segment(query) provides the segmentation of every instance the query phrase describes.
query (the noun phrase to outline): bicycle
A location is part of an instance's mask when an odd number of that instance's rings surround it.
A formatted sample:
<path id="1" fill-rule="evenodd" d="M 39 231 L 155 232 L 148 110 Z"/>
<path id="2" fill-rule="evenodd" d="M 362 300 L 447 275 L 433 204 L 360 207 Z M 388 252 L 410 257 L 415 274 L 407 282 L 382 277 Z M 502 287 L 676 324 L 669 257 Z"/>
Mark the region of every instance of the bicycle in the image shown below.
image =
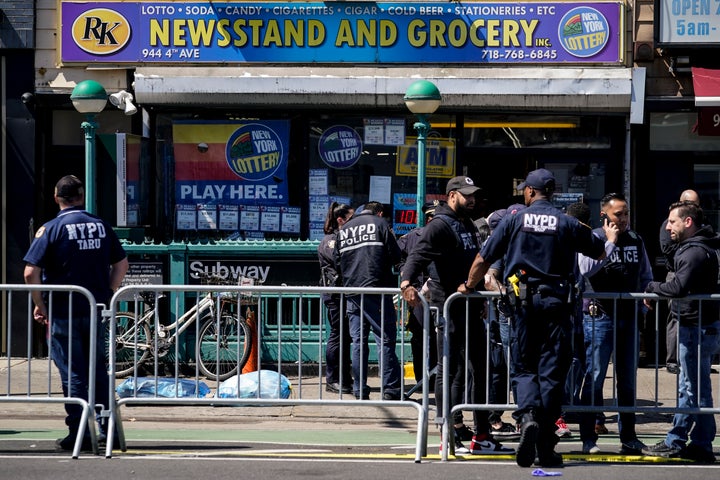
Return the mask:
<path id="1" fill-rule="evenodd" d="M 133 312 L 118 312 L 115 316 L 116 331 L 115 342 L 115 378 L 123 378 L 131 374 L 136 367 L 148 363 L 156 350 L 158 359 L 166 356 L 181 334 L 198 320 L 200 324 L 196 346 L 196 360 L 199 371 L 210 380 L 225 380 L 240 372 L 249 359 L 252 339 L 251 330 L 246 318 L 240 314 L 240 306 L 257 303 L 257 298 L 247 293 L 229 292 L 208 292 L 198 299 L 197 303 L 170 325 L 160 325 L 160 310 L 157 302 L 166 296 L 159 292 L 138 292 L 134 303 L 142 307 L 140 318 Z M 212 276 L 202 276 L 205 284 L 222 284 L 223 279 Z M 239 285 L 254 285 L 258 281 L 241 276 Z M 110 325 L 108 321 L 108 343 L 110 340 Z"/>

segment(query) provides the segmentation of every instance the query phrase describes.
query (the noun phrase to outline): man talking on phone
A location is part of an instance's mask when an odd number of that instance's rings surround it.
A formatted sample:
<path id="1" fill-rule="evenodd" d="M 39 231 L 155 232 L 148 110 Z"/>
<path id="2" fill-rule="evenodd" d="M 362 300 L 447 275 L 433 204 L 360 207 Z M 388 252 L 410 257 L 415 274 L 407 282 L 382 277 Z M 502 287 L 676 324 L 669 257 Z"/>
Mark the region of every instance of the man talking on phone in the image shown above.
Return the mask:
<path id="1" fill-rule="evenodd" d="M 592 292 L 642 292 L 653 279 L 651 266 L 643 240 L 638 234 L 629 228 L 629 210 L 626 198 L 621 193 L 611 193 L 604 196 L 600 201 L 602 226 L 593 230 L 593 234 L 605 241 L 606 257 L 598 261 L 581 254 L 577 259 L 580 272 L 586 279 L 586 297 L 583 301 L 583 318 L 586 353 L 586 373 L 581 394 L 581 405 L 603 406 L 603 385 L 613 351 L 615 355 L 614 367 L 617 386 L 617 397 L 619 406 L 633 406 L 635 399 L 639 341 L 636 309 L 640 305 L 633 300 L 621 300 L 616 303 L 608 299 L 598 300 L 592 298 Z M 619 413 L 618 427 L 622 454 L 640 454 L 645 445 L 637 438 L 635 427 L 635 414 L 630 412 Z M 580 431 L 584 454 L 600 454 L 595 427 L 595 411 L 580 415 Z M 616 311 L 618 317 L 612 318 Z"/>

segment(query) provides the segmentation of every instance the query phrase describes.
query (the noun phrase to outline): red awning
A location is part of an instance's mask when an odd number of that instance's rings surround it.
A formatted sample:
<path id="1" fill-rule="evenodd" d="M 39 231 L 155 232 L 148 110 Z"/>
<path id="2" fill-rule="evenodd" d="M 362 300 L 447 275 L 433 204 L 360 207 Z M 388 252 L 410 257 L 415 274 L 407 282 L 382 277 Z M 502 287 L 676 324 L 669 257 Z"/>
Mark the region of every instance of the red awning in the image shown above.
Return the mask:
<path id="1" fill-rule="evenodd" d="M 703 107 L 720 106 L 720 70 L 692 67 L 693 82 L 695 97 L 695 105 L 699 107 Z"/>

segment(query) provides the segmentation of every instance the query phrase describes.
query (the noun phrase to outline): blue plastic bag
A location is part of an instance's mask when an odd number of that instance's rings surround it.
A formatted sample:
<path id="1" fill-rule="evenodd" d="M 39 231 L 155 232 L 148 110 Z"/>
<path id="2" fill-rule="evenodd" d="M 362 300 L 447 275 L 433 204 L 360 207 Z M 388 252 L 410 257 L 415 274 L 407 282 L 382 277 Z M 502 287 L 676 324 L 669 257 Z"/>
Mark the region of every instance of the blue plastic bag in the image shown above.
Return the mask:
<path id="1" fill-rule="evenodd" d="M 137 377 L 137 382 L 134 377 L 129 377 L 122 383 L 116 387 L 116 392 L 120 398 L 133 397 L 157 397 L 170 398 L 193 397 L 201 398 L 207 396 L 210 392 L 210 388 L 202 381 L 198 381 L 198 391 L 196 395 L 196 381 L 187 379 L 144 377 Z M 137 387 L 137 395 L 134 394 Z"/>
<path id="2" fill-rule="evenodd" d="M 285 376 L 274 371 L 266 370 L 259 370 L 240 375 L 239 392 L 238 396 L 238 376 L 236 375 L 226 380 L 220 384 L 217 393 L 217 398 L 258 398 L 258 377 L 260 380 L 260 387 L 259 398 L 267 399 L 289 398 L 292 389 L 290 381 Z"/>

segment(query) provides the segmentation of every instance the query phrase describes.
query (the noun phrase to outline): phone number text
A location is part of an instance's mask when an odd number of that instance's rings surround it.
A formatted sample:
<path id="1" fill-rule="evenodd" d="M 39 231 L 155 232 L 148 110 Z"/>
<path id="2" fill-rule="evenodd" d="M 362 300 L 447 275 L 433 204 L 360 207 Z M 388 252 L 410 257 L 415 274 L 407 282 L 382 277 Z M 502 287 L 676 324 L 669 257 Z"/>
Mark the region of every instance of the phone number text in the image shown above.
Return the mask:
<path id="1" fill-rule="evenodd" d="M 495 49 L 493 50 L 483 50 L 481 59 L 486 60 L 497 60 L 502 59 L 521 60 L 525 59 L 536 60 L 546 59 L 547 60 L 552 60 L 558 58 L 557 50 L 553 49 L 520 50 L 512 49 L 503 50 Z"/>

